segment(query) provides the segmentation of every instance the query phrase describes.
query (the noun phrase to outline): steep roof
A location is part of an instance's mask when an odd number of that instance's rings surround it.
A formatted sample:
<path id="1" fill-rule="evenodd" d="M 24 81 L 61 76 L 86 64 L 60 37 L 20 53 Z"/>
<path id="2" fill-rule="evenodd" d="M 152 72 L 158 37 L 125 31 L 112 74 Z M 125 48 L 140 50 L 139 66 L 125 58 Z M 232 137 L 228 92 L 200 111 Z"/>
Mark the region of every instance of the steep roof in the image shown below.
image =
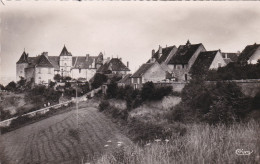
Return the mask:
<path id="1" fill-rule="evenodd" d="M 199 44 L 188 44 L 188 43 L 185 45 L 180 45 L 178 48 L 177 52 L 172 57 L 169 62 L 169 64 L 188 64 L 188 63 L 190 59 L 193 55 L 198 49 L 198 48 L 203 45 L 201 43 Z"/>
<path id="2" fill-rule="evenodd" d="M 98 57 L 94 56 L 75 56 L 77 57 L 73 57 L 72 64 L 73 68 L 79 68 L 86 69 L 90 68 L 90 67 L 93 63 L 93 62 L 97 60 Z M 94 68 L 96 67 L 95 65 Z"/>
<path id="3" fill-rule="evenodd" d="M 48 59 L 48 55 L 47 57 L 45 53 L 43 53 L 39 58 L 39 59 L 36 64 L 37 67 L 48 67 L 53 68 L 54 67 L 50 61 Z"/>
<path id="4" fill-rule="evenodd" d="M 98 69 L 97 72 L 102 72 L 104 73 L 108 71 L 108 70 L 113 71 L 130 71 L 129 68 L 128 68 L 124 65 L 120 59 L 116 58 L 112 58 L 111 60 L 107 62 Z"/>
<path id="5" fill-rule="evenodd" d="M 122 79 L 117 82 L 119 83 L 127 83 L 129 81 L 132 74 L 129 74 L 125 75 Z"/>
<path id="6" fill-rule="evenodd" d="M 230 53 L 222 52 L 222 57 L 225 59 L 230 59 L 232 63 L 233 62 L 236 62 L 238 59 L 238 53 Z"/>
<path id="7" fill-rule="evenodd" d="M 59 67 L 59 56 L 48 56 L 49 61 L 50 61 L 54 68 L 54 70 L 60 70 Z"/>
<path id="8" fill-rule="evenodd" d="M 158 63 L 160 63 L 165 62 L 165 61 L 168 57 L 170 53 L 173 49 L 174 48 L 177 46 L 172 46 L 168 47 L 162 48 L 162 54 L 160 58 L 159 57 L 159 50 L 157 50 L 157 52 L 153 55 L 153 59 L 154 57 Z M 150 61 L 151 60 L 147 61 L 150 62 Z"/>
<path id="9" fill-rule="evenodd" d="M 233 61 L 229 58 L 224 58 L 225 63 L 228 64 L 232 62 L 235 62 Z"/>
<path id="10" fill-rule="evenodd" d="M 142 77 L 143 74 L 152 67 L 155 63 L 146 63 L 142 65 L 131 77 L 134 78 Z"/>
<path id="11" fill-rule="evenodd" d="M 27 61 L 28 57 L 28 54 L 24 53 L 26 52 L 24 51 L 21 56 L 19 60 L 18 60 L 16 64 L 27 63 L 28 63 L 28 59 Z"/>
<path id="12" fill-rule="evenodd" d="M 212 63 L 218 51 L 206 51 L 204 52 L 200 52 L 200 53 L 194 63 L 191 68 L 190 73 L 194 74 L 198 74 L 203 73 L 209 70 L 210 66 Z"/>
<path id="13" fill-rule="evenodd" d="M 247 45 L 243 51 L 241 53 L 238 58 L 238 61 L 241 62 L 245 62 L 250 59 L 250 58 L 260 46 L 260 44 L 255 44 L 251 45 Z"/>
<path id="14" fill-rule="evenodd" d="M 73 55 L 69 52 L 68 51 L 65 45 L 64 46 L 60 54 L 60 56 L 71 56 Z"/>

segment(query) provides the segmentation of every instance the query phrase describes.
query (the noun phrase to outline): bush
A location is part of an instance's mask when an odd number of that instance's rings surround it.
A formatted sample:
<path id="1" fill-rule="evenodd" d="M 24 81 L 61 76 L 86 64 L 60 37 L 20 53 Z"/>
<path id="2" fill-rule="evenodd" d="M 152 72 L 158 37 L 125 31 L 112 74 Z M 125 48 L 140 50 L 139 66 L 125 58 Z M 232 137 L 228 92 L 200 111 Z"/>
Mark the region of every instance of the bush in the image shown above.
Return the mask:
<path id="1" fill-rule="evenodd" d="M 9 91 L 15 91 L 16 89 L 16 84 L 13 80 L 12 82 L 8 83 L 7 87 L 6 85 L 5 88 L 8 92 Z"/>
<path id="2" fill-rule="evenodd" d="M 252 103 L 251 108 L 254 109 L 260 110 L 260 92 L 258 92 L 254 97 L 252 100 Z"/>
<path id="3" fill-rule="evenodd" d="M 97 73 L 94 75 L 93 82 L 91 84 L 92 88 L 94 88 L 95 89 L 100 87 L 103 83 L 107 82 L 107 76 L 103 74 Z"/>
<path id="4" fill-rule="evenodd" d="M 99 105 L 99 111 L 101 111 L 101 112 L 109 108 L 110 106 L 109 102 L 105 100 L 102 100 L 100 104 Z"/>

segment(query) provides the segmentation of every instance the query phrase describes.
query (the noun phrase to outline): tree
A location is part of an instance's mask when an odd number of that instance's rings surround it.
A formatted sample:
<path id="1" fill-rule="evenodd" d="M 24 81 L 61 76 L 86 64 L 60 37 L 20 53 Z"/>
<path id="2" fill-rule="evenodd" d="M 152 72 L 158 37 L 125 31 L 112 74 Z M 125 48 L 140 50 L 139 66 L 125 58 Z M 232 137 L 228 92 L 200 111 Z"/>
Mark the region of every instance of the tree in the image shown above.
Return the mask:
<path id="1" fill-rule="evenodd" d="M 57 84 L 55 82 L 51 81 L 50 80 L 49 87 L 52 88 Z"/>
<path id="2" fill-rule="evenodd" d="M 5 88 L 1 83 L 0 86 L 0 90 L 4 90 Z"/>
<path id="3" fill-rule="evenodd" d="M 116 82 L 112 81 L 109 85 L 108 83 L 107 90 L 106 94 L 107 98 L 116 98 L 118 90 L 118 87 Z"/>
<path id="4" fill-rule="evenodd" d="M 54 77 L 54 80 L 57 82 L 59 82 L 62 78 L 60 74 L 56 74 Z"/>
<path id="5" fill-rule="evenodd" d="M 154 94 L 155 87 L 153 83 L 154 82 L 146 82 L 143 86 L 141 92 L 141 96 L 142 100 L 151 100 L 153 98 Z"/>
<path id="6" fill-rule="evenodd" d="M 92 83 L 91 84 L 92 88 L 96 89 L 96 88 L 100 87 L 103 83 L 107 82 L 107 76 L 103 74 L 97 73 L 94 75 L 94 79 Z"/>
<path id="7" fill-rule="evenodd" d="M 15 91 L 16 89 L 16 83 L 13 81 L 9 83 L 5 88 L 6 90 L 11 91 Z"/>

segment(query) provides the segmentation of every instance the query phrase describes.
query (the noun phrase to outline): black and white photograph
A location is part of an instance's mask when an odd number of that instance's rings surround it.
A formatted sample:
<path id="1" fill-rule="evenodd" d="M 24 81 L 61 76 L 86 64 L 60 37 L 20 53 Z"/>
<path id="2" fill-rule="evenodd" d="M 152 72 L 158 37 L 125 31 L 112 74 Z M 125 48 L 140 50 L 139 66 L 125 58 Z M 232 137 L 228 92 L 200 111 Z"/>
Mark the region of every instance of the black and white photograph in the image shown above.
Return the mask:
<path id="1" fill-rule="evenodd" d="M 27 0 L 1 0 L 0 5 L 0 164 L 260 164 L 260 1 L 125 1 Z"/>

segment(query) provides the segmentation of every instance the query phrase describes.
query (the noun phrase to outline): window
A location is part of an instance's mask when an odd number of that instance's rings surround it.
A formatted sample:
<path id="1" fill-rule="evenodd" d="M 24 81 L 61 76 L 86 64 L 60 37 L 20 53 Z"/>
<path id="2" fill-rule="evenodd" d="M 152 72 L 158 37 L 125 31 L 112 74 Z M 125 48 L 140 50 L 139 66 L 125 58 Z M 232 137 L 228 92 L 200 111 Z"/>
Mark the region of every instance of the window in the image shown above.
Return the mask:
<path id="1" fill-rule="evenodd" d="M 141 79 L 137 78 L 137 84 L 140 84 L 140 80 Z"/>
<path id="2" fill-rule="evenodd" d="M 184 69 L 184 64 L 182 64 L 182 68 Z"/>
<path id="3" fill-rule="evenodd" d="M 134 89 L 137 89 L 137 84 L 134 84 Z"/>

